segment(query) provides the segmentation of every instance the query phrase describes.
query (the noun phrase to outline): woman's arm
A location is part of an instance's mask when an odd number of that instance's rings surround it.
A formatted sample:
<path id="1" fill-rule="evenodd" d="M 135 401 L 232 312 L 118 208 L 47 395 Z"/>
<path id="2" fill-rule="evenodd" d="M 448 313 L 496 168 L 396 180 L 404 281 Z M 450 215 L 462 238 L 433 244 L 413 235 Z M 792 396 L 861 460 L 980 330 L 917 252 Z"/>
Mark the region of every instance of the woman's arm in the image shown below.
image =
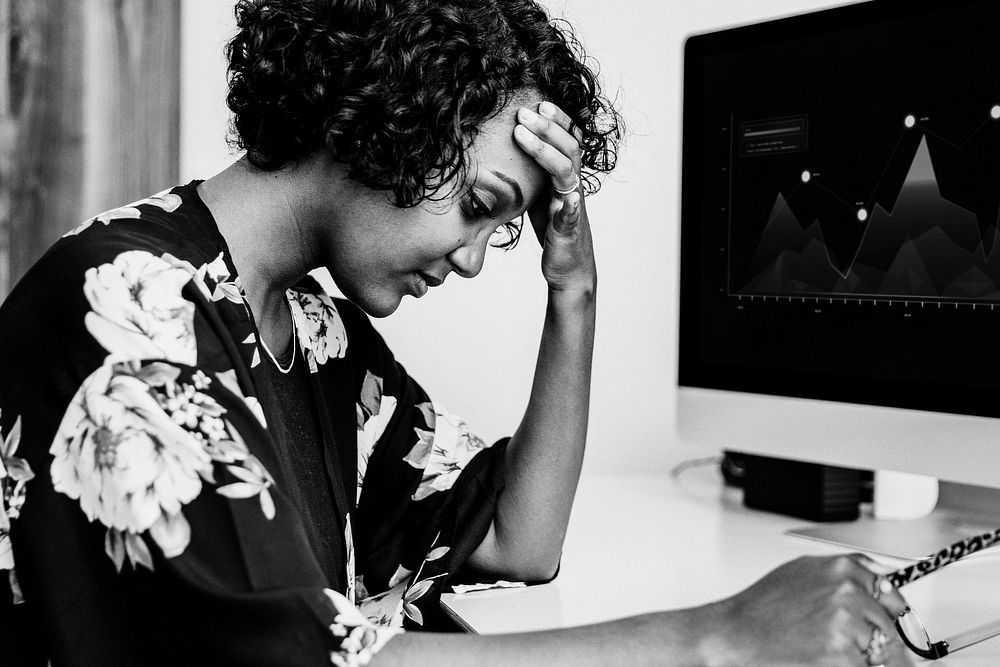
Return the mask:
<path id="1" fill-rule="evenodd" d="M 594 330 L 595 294 L 550 294 L 530 398 L 523 420 L 508 445 L 505 462 L 507 483 L 498 500 L 492 526 L 482 544 L 470 558 L 470 565 L 510 580 L 542 580 L 551 578 L 558 565 L 582 462 L 587 429 Z"/>
<path id="2" fill-rule="evenodd" d="M 543 246 L 542 270 L 549 287 L 548 303 L 532 388 L 526 412 L 506 451 L 506 488 L 499 497 L 491 530 L 469 561 L 471 565 L 489 573 L 520 580 L 549 579 L 557 569 L 581 467 L 587 431 L 595 324 L 597 280 L 590 226 L 579 182 L 580 146 L 570 130 L 570 119 L 551 103 L 541 103 L 538 114 L 526 108 L 519 109 L 514 137 L 520 147 L 551 175 L 553 190 L 570 191 L 537 202 L 528 214 Z"/>
<path id="3" fill-rule="evenodd" d="M 895 590 L 875 598 L 872 586 L 877 582 L 861 556 L 804 557 L 781 566 L 742 592 L 724 600 L 696 608 L 649 614 L 586 626 L 541 632 L 488 636 L 408 633 L 392 639 L 377 656 L 376 664 L 475 664 L 480 666 L 518 664 L 570 665 L 645 664 L 723 665 L 820 664 L 851 665 L 911 665 L 910 657 L 893 626 L 894 620 L 907 604 Z M 869 656 L 865 652 L 877 631 L 885 634 L 886 642 Z"/>
<path id="4" fill-rule="evenodd" d="M 561 630 L 501 635 L 478 635 L 407 633 L 392 639 L 377 656 L 374 665 L 408 665 L 419 664 L 499 666 L 516 665 L 617 665 L 672 664 L 696 665 L 710 662 L 699 647 L 699 636 L 704 633 L 702 626 L 711 610 L 651 614 L 604 623 Z"/>

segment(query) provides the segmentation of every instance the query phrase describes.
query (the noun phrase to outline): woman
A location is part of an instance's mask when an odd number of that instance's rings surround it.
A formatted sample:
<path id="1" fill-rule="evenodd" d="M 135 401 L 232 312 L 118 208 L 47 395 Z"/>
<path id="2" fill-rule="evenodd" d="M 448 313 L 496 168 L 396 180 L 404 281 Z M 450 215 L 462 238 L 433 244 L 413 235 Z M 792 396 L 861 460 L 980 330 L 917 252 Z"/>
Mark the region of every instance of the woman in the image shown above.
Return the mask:
<path id="1" fill-rule="evenodd" d="M 829 662 L 853 664 L 905 661 L 891 624 L 906 603 L 859 558 L 803 559 L 782 567 L 736 597 L 708 606 L 521 638 L 401 632 L 439 625 L 437 601 L 446 584 L 472 579 L 548 580 L 555 575 L 583 454 L 595 317 L 596 271 L 583 192 L 597 189 L 591 174 L 613 168 L 619 123 L 570 36 L 530 0 L 243 0 L 237 9 L 239 31 L 230 45 L 230 106 L 243 158 L 220 174 L 91 218 L 62 238 L 14 290 L 0 311 L 0 426 L 3 434 L 4 544 L 13 610 L 0 626 L 13 631 L 1 650 L 14 659 L 70 664 L 286 664 L 391 662 Z M 477 276 L 489 244 L 515 241 L 525 213 L 544 248 L 541 267 L 550 291 L 536 374 L 525 417 L 511 439 L 488 447 L 409 378 L 366 319 L 392 314 L 405 294 L 419 297 L 451 275 Z M 332 300 L 306 273 L 326 266 L 348 300 Z"/>

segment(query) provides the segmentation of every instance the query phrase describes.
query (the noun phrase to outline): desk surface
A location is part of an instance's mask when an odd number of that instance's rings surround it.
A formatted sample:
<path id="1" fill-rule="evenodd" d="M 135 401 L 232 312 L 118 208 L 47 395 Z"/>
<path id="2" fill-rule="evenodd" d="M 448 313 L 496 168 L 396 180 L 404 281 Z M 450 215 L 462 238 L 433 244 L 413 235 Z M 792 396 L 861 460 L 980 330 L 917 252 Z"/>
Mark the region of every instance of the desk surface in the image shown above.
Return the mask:
<path id="1" fill-rule="evenodd" d="M 803 520 L 747 509 L 742 505 L 740 492 L 724 487 L 714 468 L 691 469 L 674 478 L 666 475 L 585 475 L 581 481 L 565 544 L 560 575 L 550 584 L 521 588 L 446 595 L 441 599 L 446 610 L 469 630 L 481 633 L 519 632 L 581 625 L 653 611 L 696 606 L 735 594 L 777 566 L 800 555 L 842 553 L 846 549 L 784 534 L 786 530 L 807 525 Z M 1000 618 L 1000 555 L 987 552 L 944 569 L 903 589 L 905 596 L 937 640 Z M 994 638 L 936 662 L 941 665 L 997 665 L 1000 658 L 1000 638 Z"/>

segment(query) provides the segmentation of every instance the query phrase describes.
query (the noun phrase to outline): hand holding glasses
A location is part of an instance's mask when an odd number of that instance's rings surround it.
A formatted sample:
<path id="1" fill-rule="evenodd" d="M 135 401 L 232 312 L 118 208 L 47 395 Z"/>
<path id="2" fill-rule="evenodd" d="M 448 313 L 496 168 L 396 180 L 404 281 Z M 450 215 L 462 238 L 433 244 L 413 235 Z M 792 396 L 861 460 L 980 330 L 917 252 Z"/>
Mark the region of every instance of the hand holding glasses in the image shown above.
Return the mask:
<path id="1" fill-rule="evenodd" d="M 911 608 L 907 608 L 896 621 L 896 627 L 905 645 L 917 655 L 930 660 L 937 659 L 1000 634 L 1000 619 L 939 641 L 933 641 L 917 615 Z M 880 594 L 882 581 L 892 585 L 888 589 L 901 587 L 936 571 L 969 555 L 1000 544 L 1000 529 L 990 532 L 971 536 L 942 549 L 932 556 L 882 577 L 877 577 L 875 582 L 876 598 Z"/>

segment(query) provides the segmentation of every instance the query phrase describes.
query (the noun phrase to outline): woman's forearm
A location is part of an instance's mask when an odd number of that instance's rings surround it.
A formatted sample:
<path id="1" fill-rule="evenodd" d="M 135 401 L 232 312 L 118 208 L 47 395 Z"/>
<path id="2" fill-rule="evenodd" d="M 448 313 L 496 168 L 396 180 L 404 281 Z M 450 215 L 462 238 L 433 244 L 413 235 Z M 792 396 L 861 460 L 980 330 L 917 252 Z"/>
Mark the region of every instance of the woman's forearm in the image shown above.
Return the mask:
<path id="1" fill-rule="evenodd" d="M 460 665 L 474 664 L 480 667 L 495 665 L 572 665 L 711 664 L 715 661 L 712 637 L 716 636 L 706 629 L 715 625 L 711 617 L 716 613 L 712 606 L 694 609 L 650 614 L 597 624 L 557 630 L 501 635 L 473 635 L 429 633 L 408 633 L 393 638 L 375 658 L 373 665 L 415 664 Z"/>
<path id="2" fill-rule="evenodd" d="M 888 665 L 913 665 L 910 657 L 893 625 L 908 603 L 895 591 L 872 595 L 873 573 L 857 553 L 826 557 L 803 557 L 782 565 L 734 596 L 698 607 L 636 616 L 587 626 L 530 633 L 484 636 L 408 633 L 392 639 L 378 656 L 377 664 L 475 664 L 481 667 L 495 664 L 594 665 L 643 664 L 724 665 L 820 664 L 853 665 L 873 664 L 872 660 Z M 594 581 L 593 587 L 614 586 L 608 582 Z M 877 649 L 865 649 L 874 642 Z"/>
<path id="3" fill-rule="evenodd" d="M 490 532 L 470 561 L 475 567 L 505 578 L 534 580 L 552 577 L 558 564 L 582 462 L 587 431 L 596 306 L 596 285 L 592 290 L 569 292 L 550 290 L 549 298 L 531 393 L 523 420 L 510 441 L 506 457 L 506 486 L 499 499 Z"/>

